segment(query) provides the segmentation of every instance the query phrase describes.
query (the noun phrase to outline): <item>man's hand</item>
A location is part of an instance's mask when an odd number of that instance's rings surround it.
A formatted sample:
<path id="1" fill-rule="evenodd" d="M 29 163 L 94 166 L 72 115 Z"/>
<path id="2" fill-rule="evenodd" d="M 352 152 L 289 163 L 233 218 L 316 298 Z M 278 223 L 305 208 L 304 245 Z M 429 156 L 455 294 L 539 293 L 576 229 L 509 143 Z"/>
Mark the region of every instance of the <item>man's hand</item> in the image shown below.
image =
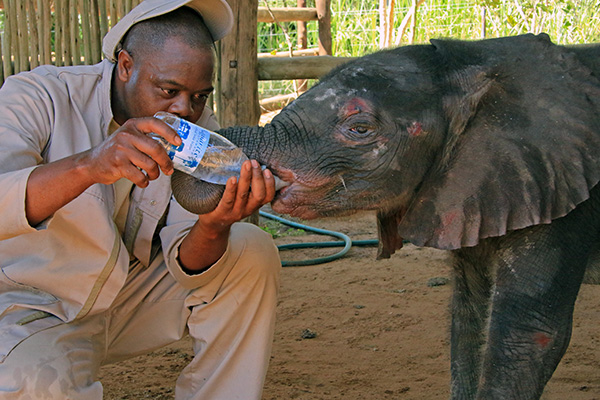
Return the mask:
<path id="1" fill-rule="evenodd" d="M 161 169 L 167 175 L 173 174 L 173 164 L 162 145 L 156 140 L 147 135 L 154 132 L 175 146 L 181 145 L 181 139 L 174 130 L 162 121 L 155 118 L 140 118 L 128 120 L 106 140 L 101 144 L 82 154 L 81 160 L 88 168 L 90 176 L 95 183 L 111 184 L 124 177 L 140 187 L 147 187 L 150 181 L 158 178 Z"/>
<path id="2" fill-rule="evenodd" d="M 239 221 L 247 217 L 256 211 L 265 204 L 273 200 L 275 193 L 275 182 L 273 176 L 269 170 L 262 170 L 257 161 L 252 160 L 245 162 L 242 166 L 239 181 L 234 177 L 229 178 L 222 198 L 215 210 L 209 213 L 205 214 L 199 216 L 199 220 L 204 227 L 212 230 L 219 231 L 226 229 L 235 222 Z"/>
<path id="3" fill-rule="evenodd" d="M 95 183 L 111 184 L 122 178 L 127 178 L 140 187 L 146 187 L 150 181 L 159 177 L 159 168 L 166 174 L 173 173 L 173 166 L 163 146 L 147 134 L 156 133 L 175 145 L 181 144 L 181 140 L 175 131 L 162 121 L 155 118 L 130 119 L 101 144 L 91 149 L 51 163 L 41 165 L 31 172 L 27 185 L 25 206 L 28 222 L 34 227 L 74 199 Z"/>
<path id="4" fill-rule="evenodd" d="M 179 251 L 179 259 L 182 265 L 190 272 L 204 270 L 218 260 L 226 250 L 230 228 L 232 224 L 239 221 L 255 212 L 263 205 L 272 201 L 275 195 L 275 181 L 271 172 L 267 168 L 263 171 L 257 161 L 253 160 L 245 162 L 242 166 L 239 181 L 234 177 L 230 178 L 227 182 L 225 191 L 221 200 L 214 211 L 199 216 L 198 221 L 181 244 Z"/>

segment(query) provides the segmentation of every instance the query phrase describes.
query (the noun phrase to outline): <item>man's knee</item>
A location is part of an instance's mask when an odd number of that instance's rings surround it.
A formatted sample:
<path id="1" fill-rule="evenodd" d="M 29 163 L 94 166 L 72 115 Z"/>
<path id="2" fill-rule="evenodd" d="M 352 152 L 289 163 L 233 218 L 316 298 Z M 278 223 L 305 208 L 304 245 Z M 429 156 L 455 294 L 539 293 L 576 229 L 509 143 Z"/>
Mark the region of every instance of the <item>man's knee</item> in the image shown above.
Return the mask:
<path id="1" fill-rule="evenodd" d="M 264 231 L 255 225 L 247 223 L 237 223 L 232 226 L 231 237 L 233 243 L 241 244 L 243 247 L 238 264 L 245 265 L 261 275 L 273 275 L 278 276 L 281 268 L 281 262 L 278 250 L 270 234 Z"/>

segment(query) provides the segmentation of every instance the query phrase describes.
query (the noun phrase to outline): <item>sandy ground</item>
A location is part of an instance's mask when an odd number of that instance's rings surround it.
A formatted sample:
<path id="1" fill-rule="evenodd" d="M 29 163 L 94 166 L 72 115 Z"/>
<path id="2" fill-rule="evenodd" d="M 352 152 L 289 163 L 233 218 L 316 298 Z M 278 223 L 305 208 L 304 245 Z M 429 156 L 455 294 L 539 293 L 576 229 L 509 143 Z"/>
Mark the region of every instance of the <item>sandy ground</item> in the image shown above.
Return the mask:
<path id="1" fill-rule="evenodd" d="M 353 247 L 345 257 L 325 264 L 301 267 L 287 267 L 282 269 L 282 282 L 273 352 L 262 400 L 297 399 L 305 400 L 446 399 L 449 395 L 449 303 L 452 285 L 430 286 L 431 278 L 450 278 L 450 269 L 445 252 L 408 245 L 389 260 L 375 261 L 376 249 L 371 247 Z M 574 329 L 571 345 L 542 396 L 543 400 L 600 400 L 600 286 L 584 285 L 576 305 Z M 101 374 L 106 399 L 173 399 L 177 374 L 192 357 L 188 338 L 151 354 L 102 368 Z M 371 239 L 376 237 L 375 215 L 362 214 L 355 216 L 309 222 L 311 226 L 343 232 L 355 239 Z M 278 244 L 306 241 L 333 240 L 329 237 L 310 235 L 296 236 L 294 232 L 271 222 L 260 220 L 272 231 L 279 231 Z M 334 253 L 340 249 L 282 251 L 282 259 L 306 259 Z"/>

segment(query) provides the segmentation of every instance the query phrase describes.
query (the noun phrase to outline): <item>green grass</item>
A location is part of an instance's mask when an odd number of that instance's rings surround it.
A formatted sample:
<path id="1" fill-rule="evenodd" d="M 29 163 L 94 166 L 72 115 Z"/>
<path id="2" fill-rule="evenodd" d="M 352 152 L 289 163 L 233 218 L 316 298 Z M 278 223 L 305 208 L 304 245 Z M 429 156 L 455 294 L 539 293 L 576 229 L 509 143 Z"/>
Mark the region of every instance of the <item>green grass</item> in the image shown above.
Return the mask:
<path id="1" fill-rule="evenodd" d="M 482 8 L 486 8 L 486 37 L 490 38 L 516 35 L 530 32 L 535 33 L 546 32 L 557 44 L 570 44 L 600 42 L 600 0 L 487 0 L 483 1 L 465 0 L 426 0 L 418 9 L 414 43 L 425 43 L 434 38 L 451 38 L 467 40 L 480 39 L 482 35 Z M 331 0 L 333 52 L 335 56 L 360 56 L 379 50 L 379 0 Z M 296 38 L 295 23 L 283 23 L 279 25 L 261 23 L 258 27 L 259 39 L 259 52 L 271 52 L 275 50 L 289 50 L 289 45 L 284 32 L 285 30 L 294 46 Z M 259 90 L 261 98 L 293 91 L 293 84 L 288 81 L 267 82 L 259 82 Z M 404 16 L 410 9 L 413 0 L 395 0 L 392 44 L 398 35 L 398 29 Z M 310 47 L 317 47 L 318 39 L 317 22 L 309 22 L 307 28 Z M 269 7 L 296 7 L 296 0 L 268 0 Z M 401 45 L 408 44 L 410 33 L 410 25 L 402 37 Z M 265 0 L 260 0 L 259 6 L 265 6 Z M 315 6 L 308 0 L 308 6 Z"/>

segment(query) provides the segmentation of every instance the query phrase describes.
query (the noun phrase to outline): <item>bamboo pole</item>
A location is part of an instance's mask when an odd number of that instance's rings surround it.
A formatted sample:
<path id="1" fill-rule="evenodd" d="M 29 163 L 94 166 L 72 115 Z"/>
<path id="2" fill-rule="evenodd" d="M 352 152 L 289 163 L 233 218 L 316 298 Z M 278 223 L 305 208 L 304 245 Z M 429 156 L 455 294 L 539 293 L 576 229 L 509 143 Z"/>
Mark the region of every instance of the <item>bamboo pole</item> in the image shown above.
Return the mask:
<path id="1" fill-rule="evenodd" d="M 101 59 L 101 40 L 102 36 L 100 36 L 99 7 L 98 0 L 91 0 L 90 4 L 91 30 L 91 35 L 90 39 L 91 43 L 91 58 L 89 63 L 94 64 L 98 63 Z"/>
<path id="2" fill-rule="evenodd" d="M 51 56 L 50 23 L 51 19 L 50 8 L 46 0 L 37 0 L 37 23 L 39 27 L 38 32 L 38 39 L 40 51 L 40 64 L 51 64 L 52 61 Z"/>
<path id="3" fill-rule="evenodd" d="M 100 42 L 101 44 L 102 39 L 106 34 L 107 33 L 109 28 L 108 20 L 107 5 L 105 0 L 98 0 L 98 5 L 100 17 Z"/>
<path id="4" fill-rule="evenodd" d="M 90 0 L 79 0 L 79 6 L 81 23 L 81 27 L 83 46 L 83 50 L 84 64 L 90 65 L 94 63 L 92 53 L 92 39 L 91 24 L 93 18 L 91 14 L 92 10 L 92 5 Z M 97 16 L 97 12 L 95 15 Z"/>
<path id="5" fill-rule="evenodd" d="M 481 32 L 480 37 L 481 39 L 485 39 L 486 37 L 486 15 L 487 9 L 484 4 L 484 6 L 481 6 Z"/>
<path id="6" fill-rule="evenodd" d="M 10 44 L 7 38 L 8 28 L 7 30 L 5 24 L 5 31 L 1 35 L 2 59 L 3 82 L 6 77 L 12 74 L 12 66 L 11 59 Z M 5 22 L 6 25 L 6 19 Z"/>
<path id="7" fill-rule="evenodd" d="M 3 58 L 3 69 L 6 75 L 6 76 L 10 75 L 14 73 L 14 67 L 12 61 L 12 56 L 13 52 L 12 45 L 13 28 L 12 30 L 13 19 L 11 15 L 12 5 L 10 0 L 5 0 L 5 10 L 5 26 L 4 33 L 2 36 L 2 44 L 4 57 Z"/>
<path id="8" fill-rule="evenodd" d="M 413 44 L 416 36 L 417 18 L 417 10 L 419 6 L 419 4 L 417 0 L 413 0 L 412 8 L 413 10 L 410 39 L 409 40 L 409 44 Z"/>
<path id="9" fill-rule="evenodd" d="M 125 1 L 127 0 L 118 0 L 119 17 L 119 21 L 126 13 L 126 8 Z"/>
<path id="10" fill-rule="evenodd" d="M 399 46 L 401 43 L 404 35 L 409 22 L 412 21 L 412 17 L 414 13 L 415 13 L 417 9 L 425 0 L 418 0 L 416 7 L 411 7 L 404 17 L 397 31 L 396 40 L 395 38 L 394 45 Z"/>
<path id="11" fill-rule="evenodd" d="M 79 28 L 79 16 L 77 0 L 70 0 L 69 11 L 70 9 L 69 18 L 69 32 L 71 48 L 72 65 L 77 65 L 81 64 L 81 53 L 80 49 Z"/>
<path id="12" fill-rule="evenodd" d="M 13 71 L 15 73 L 21 72 L 20 65 L 20 54 L 17 19 L 17 6 L 15 0 L 8 0 L 8 9 L 7 16 L 9 21 L 10 39 L 10 54 L 12 55 Z"/>
<path id="13" fill-rule="evenodd" d="M 3 62 L 4 58 L 2 49 L 3 45 L 4 40 L 4 36 L 3 33 L 0 39 L 0 42 L 2 45 L 0 45 L 0 58 L 2 61 L 2 63 L 0 63 L 0 85 L 4 83 L 5 77 L 4 73 Z"/>
<path id="14" fill-rule="evenodd" d="M 63 27 L 61 23 L 62 19 L 62 2 L 66 0 L 55 0 L 54 9 L 55 10 L 54 23 L 55 28 L 54 31 L 55 52 L 54 55 L 55 59 L 54 63 L 56 66 L 60 66 L 64 65 L 62 57 L 63 57 L 63 34 L 62 36 Z"/>
<path id="15" fill-rule="evenodd" d="M 71 46 L 69 45 L 70 29 L 70 18 L 69 6 L 70 0 L 62 0 L 60 5 L 61 11 L 61 18 L 60 22 L 61 26 L 62 53 L 62 63 L 67 66 L 72 65 L 71 52 Z"/>
<path id="16" fill-rule="evenodd" d="M 110 25 L 111 29 L 117 22 L 119 18 L 117 14 L 118 14 L 117 0 L 109 0 L 110 2 L 110 12 L 109 10 L 110 18 Z"/>
<path id="17" fill-rule="evenodd" d="M 395 0 L 391 0 L 390 3 L 389 11 L 387 16 L 388 22 L 387 20 L 386 41 L 386 47 L 390 46 L 392 42 L 393 32 L 393 28 L 395 17 Z"/>
<path id="18" fill-rule="evenodd" d="M 40 65 L 40 45 L 38 31 L 39 26 L 38 22 L 36 9 L 35 4 L 36 0 L 27 0 L 27 11 L 29 24 L 29 28 L 30 54 L 30 68 L 32 69 Z"/>
<path id="19" fill-rule="evenodd" d="M 29 70 L 29 44 L 28 37 L 27 16 L 27 12 L 25 2 L 21 1 L 18 1 L 17 12 L 17 23 L 18 31 L 17 33 L 18 37 L 20 54 L 19 55 L 19 72 Z"/>
<path id="20" fill-rule="evenodd" d="M 388 7 L 387 0 L 379 0 L 379 46 L 380 49 L 387 47 L 386 44 L 386 40 L 388 17 L 387 19 Z"/>

